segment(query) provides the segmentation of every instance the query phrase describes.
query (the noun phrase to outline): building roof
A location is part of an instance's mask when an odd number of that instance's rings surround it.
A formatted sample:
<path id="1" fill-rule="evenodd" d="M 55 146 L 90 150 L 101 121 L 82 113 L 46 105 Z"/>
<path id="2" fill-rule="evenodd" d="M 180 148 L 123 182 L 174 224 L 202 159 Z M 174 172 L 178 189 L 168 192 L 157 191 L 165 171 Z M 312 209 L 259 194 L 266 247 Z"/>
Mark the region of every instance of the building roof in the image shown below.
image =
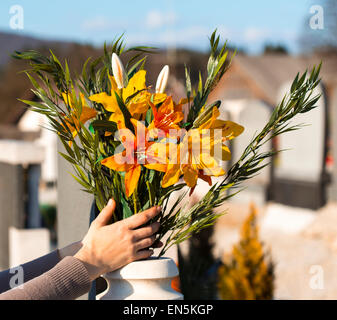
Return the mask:
<path id="1" fill-rule="evenodd" d="M 322 59 L 323 62 L 321 74 L 323 83 L 329 87 L 334 87 L 337 83 L 337 58 L 335 55 L 323 57 L 318 57 L 317 55 L 307 56 L 293 56 L 272 54 L 274 55 L 253 56 L 239 55 L 234 58 L 231 66 L 227 73 L 219 83 L 213 92 L 211 98 L 212 100 L 219 99 L 259 98 L 271 105 L 276 105 L 280 87 L 285 83 L 293 80 L 298 72 L 302 73 L 307 69 L 311 69 L 314 65 L 318 65 Z"/>

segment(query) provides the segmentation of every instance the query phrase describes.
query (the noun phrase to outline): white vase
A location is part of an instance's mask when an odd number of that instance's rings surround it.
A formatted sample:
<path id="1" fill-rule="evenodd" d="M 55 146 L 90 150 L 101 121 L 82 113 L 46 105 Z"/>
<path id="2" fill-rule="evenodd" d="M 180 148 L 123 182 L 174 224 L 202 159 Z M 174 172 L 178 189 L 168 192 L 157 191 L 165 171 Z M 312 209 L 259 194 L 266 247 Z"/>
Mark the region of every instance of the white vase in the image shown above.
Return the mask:
<path id="1" fill-rule="evenodd" d="M 144 260 L 136 261 L 129 264 L 118 270 L 102 275 L 108 284 L 108 289 L 97 297 L 99 300 L 183 300 L 183 295 L 174 290 L 171 286 L 171 282 L 174 277 L 178 276 L 179 272 L 177 267 L 173 260 L 165 257 L 159 258 L 151 258 Z"/>

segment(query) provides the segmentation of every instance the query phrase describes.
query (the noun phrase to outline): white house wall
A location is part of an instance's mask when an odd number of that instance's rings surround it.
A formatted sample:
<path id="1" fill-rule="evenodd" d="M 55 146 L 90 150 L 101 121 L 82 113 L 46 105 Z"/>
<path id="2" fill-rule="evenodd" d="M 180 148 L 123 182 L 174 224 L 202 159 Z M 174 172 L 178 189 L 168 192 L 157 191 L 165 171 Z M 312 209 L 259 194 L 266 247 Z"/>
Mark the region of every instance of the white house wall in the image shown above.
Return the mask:
<path id="1" fill-rule="evenodd" d="M 40 139 L 39 137 L 36 141 L 37 144 L 44 147 L 45 151 L 45 159 L 42 163 L 42 180 L 46 182 L 55 182 L 57 179 L 57 136 L 51 131 L 47 129 L 48 125 L 48 120 L 42 115 L 28 109 L 20 120 L 18 126 L 21 131 L 26 132 L 41 132 Z"/>

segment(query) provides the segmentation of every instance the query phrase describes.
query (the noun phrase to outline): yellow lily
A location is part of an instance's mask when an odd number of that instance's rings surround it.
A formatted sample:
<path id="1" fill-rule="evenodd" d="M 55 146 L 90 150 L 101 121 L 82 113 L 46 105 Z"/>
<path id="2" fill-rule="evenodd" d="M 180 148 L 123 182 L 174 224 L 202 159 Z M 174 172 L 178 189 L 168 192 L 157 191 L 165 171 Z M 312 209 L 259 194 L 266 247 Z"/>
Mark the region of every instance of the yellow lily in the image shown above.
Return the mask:
<path id="1" fill-rule="evenodd" d="M 71 132 L 74 138 L 78 133 L 80 129 L 80 123 L 84 124 L 85 123 L 89 120 L 93 118 L 97 115 L 97 111 L 95 109 L 91 108 L 87 105 L 83 94 L 81 92 L 80 95 L 82 109 L 80 114 L 77 113 L 75 107 L 75 102 L 71 93 L 62 93 L 62 97 L 65 103 L 69 106 L 71 111 L 69 115 L 65 117 L 65 121 L 67 122 L 67 125 Z"/>
<path id="2" fill-rule="evenodd" d="M 140 70 L 130 79 L 126 88 L 119 89 L 115 79 L 113 76 L 109 76 L 111 87 L 111 96 L 104 92 L 90 96 L 89 99 L 97 103 L 101 103 L 106 110 L 113 113 L 112 114 L 109 119 L 117 124 L 121 122 L 124 126 L 124 117 L 122 112 L 119 107 L 115 94 L 115 92 L 120 95 L 133 118 L 138 119 L 148 111 L 148 102 L 151 98 L 151 94 L 146 89 L 146 71 Z M 167 96 L 164 94 L 155 94 L 153 98 L 154 103 L 158 104 L 164 101 Z"/>
<path id="3" fill-rule="evenodd" d="M 185 135 L 182 141 L 177 147 L 177 151 L 169 163 L 165 174 L 162 181 L 162 186 L 167 187 L 178 182 L 181 175 L 184 175 L 184 182 L 191 188 L 195 188 L 198 177 L 210 183 L 208 176 L 220 176 L 226 173 L 219 164 L 219 160 L 225 161 L 231 159 L 231 153 L 227 146 L 223 144 L 224 141 L 232 139 L 243 132 L 243 127 L 231 121 L 225 121 L 217 119 L 220 113 L 216 107 L 213 108 L 211 118 L 207 121 L 199 126 L 199 128 L 189 130 Z M 221 143 L 221 154 L 218 160 L 214 154 L 214 147 Z"/>

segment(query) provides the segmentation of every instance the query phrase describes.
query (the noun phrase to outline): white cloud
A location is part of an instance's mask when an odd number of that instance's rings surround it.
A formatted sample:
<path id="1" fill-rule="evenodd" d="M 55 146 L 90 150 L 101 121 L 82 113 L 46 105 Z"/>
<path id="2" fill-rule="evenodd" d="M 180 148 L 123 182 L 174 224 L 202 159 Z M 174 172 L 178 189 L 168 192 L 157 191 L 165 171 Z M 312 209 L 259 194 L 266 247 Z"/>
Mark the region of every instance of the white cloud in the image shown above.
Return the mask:
<path id="1" fill-rule="evenodd" d="M 94 31 L 96 32 L 110 30 L 114 29 L 119 28 L 125 29 L 128 25 L 127 21 L 118 21 L 111 19 L 108 18 L 104 16 L 97 16 L 90 19 L 84 21 L 81 26 L 83 30 L 88 31 Z"/>
<path id="2" fill-rule="evenodd" d="M 164 33 L 161 36 L 162 40 L 169 45 L 177 45 L 179 46 L 190 45 L 198 43 L 197 47 L 202 48 L 208 47 L 208 39 L 211 35 L 214 29 L 205 26 L 199 25 L 192 26 Z M 217 29 L 217 35 L 219 35 L 221 40 L 220 44 L 224 42 L 229 39 L 231 34 L 230 30 L 220 25 Z"/>
<path id="3" fill-rule="evenodd" d="M 209 44 L 208 38 L 210 37 L 214 29 L 206 26 L 198 25 L 193 25 L 183 28 L 170 28 L 167 30 L 159 30 L 155 32 L 151 32 L 145 31 L 141 32 L 127 33 L 126 36 L 128 43 L 132 43 L 133 45 L 146 43 L 146 44 L 165 47 L 192 47 L 203 50 L 208 48 Z M 231 31 L 223 26 L 219 26 L 217 29 L 217 34 L 220 35 L 221 43 L 225 42 L 228 39 L 230 39 Z"/>
<path id="4" fill-rule="evenodd" d="M 160 28 L 166 25 L 170 25 L 174 24 L 177 20 L 177 15 L 173 12 L 163 12 L 156 10 L 152 10 L 147 13 L 146 20 L 146 26 L 151 29 L 153 29 Z"/>
<path id="5" fill-rule="evenodd" d="M 209 44 L 208 38 L 210 37 L 214 29 L 206 26 L 198 25 L 193 25 L 183 28 L 171 28 L 167 30 L 159 30 L 155 32 L 149 32 L 145 31 L 141 32 L 127 33 L 126 36 L 128 43 L 137 44 L 142 44 L 146 43 L 152 45 L 158 46 L 177 47 L 194 47 L 198 49 L 204 49 L 208 48 Z M 217 34 L 220 35 L 221 43 L 225 42 L 226 40 L 230 38 L 232 32 L 223 25 L 217 28 Z"/>
<path id="6" fill-rule="evenodd" d="M 227 40 L 231 40 L 230 39 L 232 35 L 232 31 L 223 25 L 221 25 L 217 27 L 217 32 L 220 36 L 220 37 L 223 41 Z"/>
<path id="7" fill-rule="evenodd" d="M 203 26 L 190 26 L 192 27 L 188 27 L 167 33 L 162 35 L 164 41 L 169 44 L 176 44 L 174 43 L 181 44 L 187 44 L 196 40 L 208 39 L 206 37 L 208 34 L 208 28 L 207 28 Z"/>
<path id="8" fill-rule="evenodd" d="M 245 29 L 243 33 L 244 40 L 248 42 L 254 42 L 264 40 L 269 36 L 270 36 L 270 31 L 267 29 L 253 27 L 249 27 Z"/>

